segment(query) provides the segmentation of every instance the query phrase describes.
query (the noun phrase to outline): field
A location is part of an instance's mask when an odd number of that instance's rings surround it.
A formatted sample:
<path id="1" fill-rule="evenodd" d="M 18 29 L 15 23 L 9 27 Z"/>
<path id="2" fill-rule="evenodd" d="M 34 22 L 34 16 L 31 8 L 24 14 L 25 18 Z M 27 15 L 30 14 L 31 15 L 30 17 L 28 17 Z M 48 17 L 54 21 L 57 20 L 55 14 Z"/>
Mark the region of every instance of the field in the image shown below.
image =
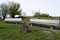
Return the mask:
<path id="1" fill-rule="evenodd" d="M 49 32 L 46 33 L 42 30 L 38 30 L 29 26 L 30 33 L 29 31 L 29 33 L 25 33 L 21 32 L 20 33 L 22 25 L 20 24 L 8 24 L 7 22 L 7 24 L 2 21 L 0 21 L 0 40 L 60 40 L 60 32 L 56 33 L 55 32 L 47 33 Z"/>

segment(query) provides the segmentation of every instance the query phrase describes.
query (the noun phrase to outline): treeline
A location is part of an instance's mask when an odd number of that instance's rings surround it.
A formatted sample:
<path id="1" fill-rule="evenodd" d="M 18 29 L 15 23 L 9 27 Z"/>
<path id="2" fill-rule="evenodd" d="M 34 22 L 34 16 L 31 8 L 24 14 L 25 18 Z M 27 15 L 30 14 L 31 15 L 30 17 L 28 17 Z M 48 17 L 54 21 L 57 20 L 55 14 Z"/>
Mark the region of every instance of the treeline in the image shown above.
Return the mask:
<path id="1" fill-rule="evenodd" d="M 54 19 L 55 18 L 57 19 L 58 17 L 53 17 L 46 13 L 42 13 L 38 11 L 39 12 L 35 12 L 33 13 L 34 15 L 29 17 L 28 15 L 28 17 L 24 16 L 24 18 L 23 17 L 22 15 L 21 17 L 22 12 L 21 7 L 22 6 L 18 3 L 14 2 L 11 2 L 7 4 L 5 3 L 1 3 L 0 5 L 0 9 L 2 12 L 3 18 L 4 20 L 7 14 L 9 14 L 13 19 L 15 15 L 20 15 L 21 18 L 22 16 L 23 20 L 25 18 L 27 19 L 32 18 L 48 18 L 46 19 L 50 18 Z M 60 17 L 59 18 L 60 20 Z"/>
<path id="2" fill-rule="evenodd" d="M 52 17 L 50 15 L 45 13 L 35 12 L 34 18 L 35 17 Z"/>

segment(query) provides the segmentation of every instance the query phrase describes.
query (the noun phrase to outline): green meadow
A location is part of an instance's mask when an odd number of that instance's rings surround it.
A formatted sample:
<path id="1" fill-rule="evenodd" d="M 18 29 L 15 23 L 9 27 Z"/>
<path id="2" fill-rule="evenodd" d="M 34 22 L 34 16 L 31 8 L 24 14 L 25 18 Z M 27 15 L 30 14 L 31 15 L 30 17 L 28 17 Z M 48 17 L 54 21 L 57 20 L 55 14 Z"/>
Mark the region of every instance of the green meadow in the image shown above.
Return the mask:
<path id="1" fill-rule="evenodd" d="M 33 28 L 29 26 L 29 28 L 30 32 L 28 33 L 20 32 L 22 29 L 21 30 L 22 24 L 16 24 L 8 23 L 4 23 L 4 21 L 0 21 L 0 40 L 60 40 L 60 32 L 56 33 L 55 32 L 51 32 L 49 35 L 48 32 L 46 33 L 42 30 L 40 30 Z"/>

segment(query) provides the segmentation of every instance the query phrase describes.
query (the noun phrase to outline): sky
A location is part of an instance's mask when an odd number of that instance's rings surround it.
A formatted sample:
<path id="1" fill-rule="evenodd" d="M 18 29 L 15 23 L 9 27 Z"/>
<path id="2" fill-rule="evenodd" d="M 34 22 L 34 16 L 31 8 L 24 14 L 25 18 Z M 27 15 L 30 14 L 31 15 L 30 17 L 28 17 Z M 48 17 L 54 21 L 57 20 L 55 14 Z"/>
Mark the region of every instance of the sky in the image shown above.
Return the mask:
<path id="1" fill-rule="evenodd" d="M 7 3 L 8 2 L 13 2 L 11 1 L 20 3 L 21 7 L 21 8 L 23 12 L 24 13 L 29 16 L 35 15 L 33 14 L 35 13 L 33 12 L 38 11 L 42 13 L 46 13 L 52 16 L 60 16 L 60 0 L 0 0 L 0 3 L 5 3 L 3 2 Z"/>

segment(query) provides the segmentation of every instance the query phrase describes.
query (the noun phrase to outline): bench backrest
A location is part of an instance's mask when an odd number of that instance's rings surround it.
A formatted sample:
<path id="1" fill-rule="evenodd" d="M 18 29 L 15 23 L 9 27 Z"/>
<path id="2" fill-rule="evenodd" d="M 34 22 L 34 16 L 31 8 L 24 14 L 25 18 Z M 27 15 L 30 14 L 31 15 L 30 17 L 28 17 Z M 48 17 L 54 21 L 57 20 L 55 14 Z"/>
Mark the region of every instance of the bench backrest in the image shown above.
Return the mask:
<path id="1" fill-rule="evenodd" d="M 42 19 L 30 19 L 31 24 L 32 23 L 41 24 L 50 25 L 59 26 L 59 20 L 54 20 Z"/>
<path id="2" fill-rule="evenodd" d="M 22 18 L 5 18 L 4 22 L 5 21 L 10 22 L 17 22 L 22 21 Z"/>

